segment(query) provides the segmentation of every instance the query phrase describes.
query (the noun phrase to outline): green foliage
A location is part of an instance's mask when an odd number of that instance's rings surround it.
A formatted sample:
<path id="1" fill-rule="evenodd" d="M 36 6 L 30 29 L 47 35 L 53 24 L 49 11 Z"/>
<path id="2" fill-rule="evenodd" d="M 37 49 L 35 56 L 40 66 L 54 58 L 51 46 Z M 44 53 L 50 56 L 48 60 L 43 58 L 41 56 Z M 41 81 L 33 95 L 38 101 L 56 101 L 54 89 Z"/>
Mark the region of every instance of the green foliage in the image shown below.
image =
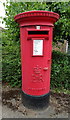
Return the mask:
<path id="1" fill-rule="evenodd" d="M 65 89 L 53 88 L 51 91 L 54 93 L 59 93 L 70 94 L 70 90 L 69 89 Z"/>
<path id="2" fill-rule="evenodd" d="M 2 53 L 2 65 L 3 63 L 2 68 L 2 72 L 3 70 L 2 76 L 3 82 L 8 82 L 12 87 L 17 86 L 19 86 L 20 88 L 21 84 L 21 73 L 20 58 L 20 53 L 19 42 L 12 41 L 8 40 L 7 35 L 7 30 L 2 33 L 3 35 L 2 34 L 3 38 L 2 36 L 3 41 L 2 46 L 3 46 Z"/>
<path id="3" fill-rule="evenodd" d="M 56 88 L 65 88 L 66 89 L 70 87 L 69 83 L 70 75 L 70 56 L 69 56 L 65 54 L 63 54 L 57 51 L 58 52 L 53 51 L 52 58 L 52 66 L 51 79 L 51 87 Z"/>
<path id="4" fill-rule="evenodd" d="M 69 35 L 70 31 L 70 1 L 68 2 L 61 2 L 57 3 L 57 2 L 54 4 L 55 3 L 51 4 L 55 7 L 51 8 L 54 12 L 59 13 L 60 17 L 60 18 L 55 24 L 54 36 L 54 40 L 57 41 L 58 39 L 58 41 L 63 39 L 64 41 L 64 39 L 70 41 L 70 33 Z"/>

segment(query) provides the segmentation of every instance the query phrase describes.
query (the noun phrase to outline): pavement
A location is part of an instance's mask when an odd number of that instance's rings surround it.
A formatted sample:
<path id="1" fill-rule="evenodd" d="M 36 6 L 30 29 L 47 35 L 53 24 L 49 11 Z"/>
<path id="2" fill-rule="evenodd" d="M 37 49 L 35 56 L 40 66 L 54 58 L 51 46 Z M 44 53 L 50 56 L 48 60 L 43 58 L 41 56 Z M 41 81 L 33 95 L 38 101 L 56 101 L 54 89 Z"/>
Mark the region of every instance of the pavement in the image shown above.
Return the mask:
<path id="1" fill-rule="evenodd" d="M 2 119 L 2 103 L 0 103 L 0 120 Z"/>
<path id="2" fill-rule="evenodd" d="M 42 109 L 40 110 L 27 109 L 26 111 L 26 115 L 25 113 L 20 111 L 20 112 L 17 110 L 13 110 L 5 105 L 3 105 L 2 108 L 2 118 L 68 118 L 68 113 L 64 112 L 56 114 L 55 108 L 51 106 L 47 106 L 49 107 L 43 110 Z"/>

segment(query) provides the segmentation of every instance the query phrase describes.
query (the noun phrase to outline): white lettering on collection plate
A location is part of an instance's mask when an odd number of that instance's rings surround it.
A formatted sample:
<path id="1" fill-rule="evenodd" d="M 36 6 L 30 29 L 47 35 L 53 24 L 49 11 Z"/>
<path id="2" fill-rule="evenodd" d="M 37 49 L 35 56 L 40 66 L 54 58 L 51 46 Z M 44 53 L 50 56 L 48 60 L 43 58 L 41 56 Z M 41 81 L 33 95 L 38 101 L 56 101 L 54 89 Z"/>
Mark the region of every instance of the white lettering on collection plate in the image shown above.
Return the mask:
<path id="1" fill-rule="evenodd" d="M 43 55 L 43 40 L 33 40 L 33 55 Z"/>

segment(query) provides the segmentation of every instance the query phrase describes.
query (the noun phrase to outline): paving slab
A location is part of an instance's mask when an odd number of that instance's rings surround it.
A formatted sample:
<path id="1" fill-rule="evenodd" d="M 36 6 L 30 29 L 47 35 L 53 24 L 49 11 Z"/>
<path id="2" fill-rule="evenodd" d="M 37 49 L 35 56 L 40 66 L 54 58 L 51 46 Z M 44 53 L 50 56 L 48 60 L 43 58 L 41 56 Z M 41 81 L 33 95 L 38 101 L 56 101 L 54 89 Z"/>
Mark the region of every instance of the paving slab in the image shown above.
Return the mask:
<path id="1" fill-rule="evenodd" d="M 53 108 L 50 106 L 44 110 L 40 110 L 39 112 L 39 110 L 27 109 L 26 110 L 27 114 L 24 114 L 24 113 L 20 111 L 20 112 L 17 110 L 13 110 L 10 108 L 9 108 L 5 105 L 3 105 L 2 108 L 2 118 L 68 118 L 68 113 L 64 112 L 56 114 L 55 108 Z"/>

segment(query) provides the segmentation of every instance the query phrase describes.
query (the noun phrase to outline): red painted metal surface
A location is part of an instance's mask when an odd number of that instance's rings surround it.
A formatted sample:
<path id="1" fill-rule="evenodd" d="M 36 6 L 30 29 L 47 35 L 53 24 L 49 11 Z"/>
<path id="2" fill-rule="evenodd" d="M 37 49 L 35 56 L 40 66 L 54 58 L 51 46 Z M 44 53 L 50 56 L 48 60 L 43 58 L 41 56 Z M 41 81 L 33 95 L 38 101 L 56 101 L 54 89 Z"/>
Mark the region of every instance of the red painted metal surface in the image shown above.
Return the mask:
<path id="1" fill-rule="evenodd" d="M 19 23 L 20 25 L 20 33 L 21 49 L 21 56 L 22 72 L 22 91 L 28 95 L 37 96 L 45 95 L 45 94 L 49 93 L 50 89 L 50 81 L 51 65 L 51 57 L 52 45 L 53 27 L 55 22 L 59 19 L 59 15 L 53 12 L 47 11 L 30 11 L 28 12 L 20 13 L 14 17 L 15 21 Z M 43 43 L 42 47 L 42 55 L 33 55 L 33 48 L 34 40 L 43 40 L 43 42 L 41 41 Z M 36 29 L 37 24 L 39 27 L 40 25 L 40 29 Z"/>

